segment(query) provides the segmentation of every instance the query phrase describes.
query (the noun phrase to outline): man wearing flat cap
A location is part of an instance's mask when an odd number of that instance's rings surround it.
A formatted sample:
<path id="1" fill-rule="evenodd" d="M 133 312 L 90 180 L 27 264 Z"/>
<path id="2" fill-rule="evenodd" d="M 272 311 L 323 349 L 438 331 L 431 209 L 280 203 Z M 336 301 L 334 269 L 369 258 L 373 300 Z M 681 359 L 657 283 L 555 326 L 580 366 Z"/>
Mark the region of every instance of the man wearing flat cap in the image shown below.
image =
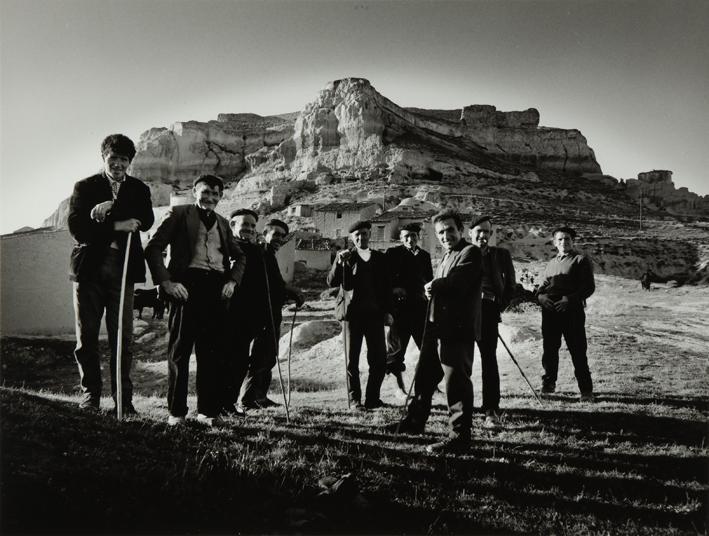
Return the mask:
<path id="1" fill-rule="evenodd" d="M 279 350 L 277 342 L 280 338 L 280 330 L 282 319 L 282 307 L 288 299 L 294 300 L 298 308 L 304 304 L 303 295 L 296 289 L 285 282 L 280 271 L 276 257 L 276 253 L 287 241 L 289 229 L 286 223 L 278 219 L 272 219 L 264 226 L 260 266 L 263 271 L 260 283 L 265 285 L 265 322 L 254 339 L 245 380 L 241 389 L 241 407 L 249 409 L 259 409 L 279 405 L 267 396 L 272 377 L 272 369 L 277 362 Z M 237 298 L 236 307 L 240 306 Z"/>
<path id="2" fill-rule="evenodd" d="M 482 408 L 485 413 L 484 426 L 490 428 L 497 426 L 499 422 L 500 382 L 496 353 L 499 330 L 498 325 L 501 320 L 501 313 L 509 304 L 515 290 L 515 272 L 509 250 L 488 245 L 493 232 L 490 216 L 482 216 L 471 223 L 469 234 L 471 243 L 479 248 L 482 260 L 481 289 L 482 294 L 481 311 L 481 336 L 477 342 L 481 357 L 482 387 Z"/>
<path id="3" fill-rule="evenodd" d="M 433 274 L 430 254 L 418 246 L 421 228 L 418 223 L 411 223 L 401 227 L 399 234 L 401 245 L 389 248 L 386 252 L 393 290 L 394 306 L 394 322 L 389 331 L 387 342 L 387 372 L 394 375 L 401 390 L 405 393 L 406 389 L 401 374 L 405 369 L 405 354 L 409 341 L 412 337 L 420 351 L 425 321 L 427 302 L 423 286 L 433 279 Z"/>
<path id="4" fill-rule="evenodd" d="M 587 342 L 585 330 L 585 303 L 595 290 L 595 284 L 591 260 L 574 249 L 575 232 L 571 227 L 561 226 L 552 231 L 553 242 L 559 253 L 547 265 L 537 292 L 539 302 L 542 306 L 543 366 L 544 370 L 542 392 L 547 394 L 555 391 L 558 370 L 559 354 L 562 334 L 566 342 L 573 363 L 575 375 L 581 395 L 581 402 L 594 402 L 592 381 L 587 358 Z"/>
<path id="5" fill-rule="evenodd" d="M 386 369 L 386 351 L 384 327 L 393 323 L 391 285 L 384 253 L 369 249 L 369 242 L 371 231 L 371 223 L 367 221 L 358 221 L 348 229 L 350 238 L 354 244 L 353 248 L 339 251 L 327 277 L 329 288 L 340 287 L 336 302 L 336 318 L 342 322 L 346 340 L 346 348 L 348 384 L 348 396 L 356 409 L 372 409 L 384 406 L 379 396 Z M 359 374 L 359 361 L 363 338 L 367 344 L 367 359 L 369 367 L 369 375 L 363 405 Z"/>

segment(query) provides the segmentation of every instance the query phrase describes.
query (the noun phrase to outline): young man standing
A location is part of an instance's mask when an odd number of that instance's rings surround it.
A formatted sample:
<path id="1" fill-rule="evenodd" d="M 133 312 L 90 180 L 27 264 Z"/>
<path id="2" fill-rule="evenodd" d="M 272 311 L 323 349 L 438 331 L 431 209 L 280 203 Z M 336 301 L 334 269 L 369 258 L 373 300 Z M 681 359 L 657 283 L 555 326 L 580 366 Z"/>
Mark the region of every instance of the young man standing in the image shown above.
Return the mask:
<path id="1" fill-rule="evenodd" d="M 136 413 L 132 403 L 133 386 L 129 375 L 132 361 L 133 315 L 133 284 L 145 281 L 145 266 L 139 231 L 147 231 L 153 225 L 154 219 L 149 188 L 142 181 L 127 174 L 127 170 L 136 152 L 133 142 L 121 133 L 105 137 L 101 145 L 103 171 L 76 183 L 70 201 L 68 228 L 75 242 L 71 255 L 70 277 L 73 282 L 73 298 L 75 314 L 77 345 L 74 353 L 80 373 L 82 397 L 80 407 L 91 409 L 99 409 L 102 385 L 98 347 L 100 323 L 105 310 L 110 351 L 111 393 L 116 403 L 116 357 L 122 275 L 128 235 L 132 232 L 122 316 L 122 405 L 126 414 Z"/>
<path id="2" fill-rule="evenodd" d="M 574 250 L 575 231 L 569 227 L 563 226 L 555 229 L 552 234 L 554 243 L 558 251 L 558 255 L 547 264 L 542 281 L 537 292 L 539 302 L 542 306 L 543 365 L 544 371 L 542 393 L 554 393 L 556 385 L 561 339 L 563 335 L 572 359 L 575 375 L 581 395 L 581 402 L 594 402 L 592 380 L 587 359 L 587 342 L 585 330 L 585 301 L 596 290 L 591 259 Z"/>
<path id="3" fill-rule="evenodd" d="M 280 338 L 280 330 L 282 319 L 282 307 L 288 299 L 294 299 L 297 308 L 303 305 L 304 299 L 301 293 L 283 280 L 276 257 L 276 253 L 286 241 L 289 230 L 286 223 L 277 219 L 272 219 L 264 226 L 264 244 L 260 248 L 260 281 L 262 285 L 261 304 L 255 305 L 263 316 L 263 323 L 256 335 L 248 362 L 248 369 L 241 391 L 241 407 L 248 409 L 258 409 L 279 405 L 267 396 L 272 377 L 272 369 L 276 365 L 279 351 L 277 342 Z"/>
<path id="4" fill-rule="evenodd" d="M 431 453 L 462 453 L 469 449 L 471 441 L 473 406 L 473 386 L 471 380 L 474 344 L 480 338 L 481 260 L 480 250 L 463 240 L 464 228 L 460 214 L 451 210 L 444 210 L 435 215 L 433 219 L 436 235 L 445 252 L 432 281 L 424 286 L 427 298 L 431 301 L 429 324 L 417 368 L 414 385 L 414 396 L 409 404 L 407 414 L 400 426 L 396 423 L 387 427 L 391 431 L 398 430 L 405 433 L 422 434 L 430 413 L 432 397 L 439 382 L 444 378 L 449 415 L 450 432 L 448 437 L 440 442 L 429 445 L 426 450 Z"/>
<path id="5" fill-rule="evenodd" d="M 339 251 L 327 277 L 327 283 L 330 288 L 341 287 L 336 300 L 336 318 L 342 322 L 347 343 L 345 350 L 347 358 L 348 395 L 355 409 L 361 410 L 378 408 L 384 405 L 380 398 L 380 389 L 386 372 L 386 349 L 384 333 L 384 326 L 393 324 L 391 287 L 385 256 L 382 252 L 369 250 L 369 241 L 371 230 L 371 223 L 367 221 L 359 221 L 350 226 L 348 231 L 355 248 Z M 367 343 L 367 357 L 369 372 L 364 405 L 361 401 L 361 389 L 359 375 L 359 359 L 363 338 Z"/>
<path id="6" fill-rule="evenodd" d="M 386 256 L 390 272 L 394 299 L 394 321 L 389 331 L 387 361 L 387 372 L 394 375 L 400 389 L 406 393 L 402 373 L 405 369 L 405 354 L 409 341 L 412 337 L 419 349 L 421 348 L 427 305 L 427 301 L 424 290 L 424 285 L 433 279 L 431 260 L 429 253 L 419 247 L 420 226 L 416 224 L 407 224 L 400 229 L 400 245 L 386 250 Z"/>
<path id="7" fill-rule="evenodd" d="M 171 302 L 168 323 L 169 334 L 168 349 L 168 425 L 183 424 L 188 411 L 187 402 L 190 354 L 194 345 L 197 361 L 197 387 L 198 421 L 210 426 L 217 425 L 223 390 L 223 360 L 226 305 L 243 276 L 245 262 L 243 254 L 232 237 L 226 219 L 216 213 L 215 209 L 223 194 L 223 183 L 217 176 L 203 175 L 195 180 L 193 187 L 195 204 L 172 207 L 146 247 L 146 256 L 153 278 Z M 170 246 L 170 265 L 165 267 L 163 253 Z"/>
<path id="8" fill-rule="evenodd" d="M 501 312 L 510 304 L 515 288 L 515 272 L 510 253 L 506 249 L 489 246 L 488 242 L 493 233 L 490 216 L 484 216 L 472 222 L 469 233 L 472 243 L 480 249 L 482 260 L 482 276 L 481 336 L 478 342 L 481 358 L 483 400 L 482 408 L 485 413 L 484 427 L 496 427 L 499 423 L 500 381 L 496 353 L 499 330 L 498 325 L 501 320 Z"/>

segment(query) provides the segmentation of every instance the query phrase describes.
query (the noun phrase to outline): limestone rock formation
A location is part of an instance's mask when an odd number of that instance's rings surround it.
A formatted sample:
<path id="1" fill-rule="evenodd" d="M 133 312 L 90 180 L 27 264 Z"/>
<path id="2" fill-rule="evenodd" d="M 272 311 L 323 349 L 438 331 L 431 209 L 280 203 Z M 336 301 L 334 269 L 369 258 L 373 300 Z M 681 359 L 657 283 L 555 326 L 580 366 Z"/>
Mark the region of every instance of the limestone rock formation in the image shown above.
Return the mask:
<path id="1" fill-rule="evenodd" d="M 137 147 L 137 153 L 131 167 L 131 173 L 151 183 L 165 183 L 173 185 L 178 189 L 190 186 L 195 177 L 203 173 L 212 173 L 232 180 L 248 168 L 246 157 L 265 147 L 275 146 L 292 136 L 292 115 L 264 117 L 253 114 L 220 114 L 216 121 L 202 122 L 195 121 L 177 122 L 169 128 L 152 128 L 141 135 Z"/>
<path id="2" fill-rule="evenodd" d="M 673 172 L 668 170 L 654 170 L 639 173 L 637 179 L 629 179 L 625 181 L 628 195 L 634 199 L 641 199 L 645 206 L 655 209 L 663 209 L 672 214 L 685 215 L 709 215 L 709 196 L 700 196 L 683 187 L 676 189 L 672 178 Z"/>

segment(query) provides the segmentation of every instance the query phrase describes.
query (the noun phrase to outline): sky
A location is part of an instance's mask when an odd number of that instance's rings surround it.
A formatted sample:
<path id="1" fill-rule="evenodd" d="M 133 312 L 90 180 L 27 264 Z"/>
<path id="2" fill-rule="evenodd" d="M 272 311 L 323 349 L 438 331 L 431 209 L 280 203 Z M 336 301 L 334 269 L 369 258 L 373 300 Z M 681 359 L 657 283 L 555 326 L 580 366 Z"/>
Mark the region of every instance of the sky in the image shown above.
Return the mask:
<path id="1" fill-rule="evenodd" d="M 167 127 L 176 121 L 216 119 L 217 114 L 249 112 L 264 115 L 300 111 L 330 81 L 347 77 L 366 77 L 379 92 L 400 106 L 456 110 L 470 104 L 491 104 L 504 111 L 538 108 L 543 126 L 579 129 L 586 137 L 605 173 L 625 179 L 652 169 L 672 169 L 675 185 L 706 196 L 709 192 L 709 1 L 578 1 L 499 0 L 450 2 L 311 0 L 0 0 L 0 234 L 26 226 L 38 227 L 70 193 L 75 182 L 100 170 L 99 142 L 108 134 L 122 132 L 135 140 L 150 127 Z"/>

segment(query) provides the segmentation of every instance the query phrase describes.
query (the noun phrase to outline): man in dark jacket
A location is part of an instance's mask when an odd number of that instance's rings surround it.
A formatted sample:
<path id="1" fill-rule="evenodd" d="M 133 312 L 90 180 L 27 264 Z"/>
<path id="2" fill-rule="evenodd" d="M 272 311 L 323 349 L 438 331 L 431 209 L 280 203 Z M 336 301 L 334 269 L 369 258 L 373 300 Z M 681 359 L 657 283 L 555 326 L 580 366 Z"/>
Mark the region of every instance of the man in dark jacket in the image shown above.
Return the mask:
<path id="1" fill-rule="evenodd" d="M 386 256 L 391 276 L 394 301 L 394 322 L 389 331 L 387 342 L 387 372 L 394 375 L 401 390 L 406 390 L 401 373 L 405 370 L 405 354 L 409 341 L 412 337 L 420 351 L 425 321 L 427 302 L 424 291 L 424 285 L 433 279 L 431 260 L 429 253 L 419 247 L 420 226 L 416 224 L 407 224 L 400 229 L 400 237 L 401 245 L 387 249 Z"/>
<path id="2" fill-rule="evenodd" d="M 358 221 L 349 228 L 350 238 L 356 247 L 339 251 L 327 277 L 327 284 L 332 288 L 340 286 L 340 290 L 336 299 L 336 318 L 342 321 L 346 345 L 347 367 L 349 396 L 356 410 L 372 409 L 384 406 L 380 397 L 380 389 L 385 375 L 386 365 L 386 349 L 384 333 L 384 326 L 393 323 L 391 286 L 385 256 L 382 252 L 369 250 L 369 241 L 371 230 L 371 223 L 367 221 Z M 367 343 L 367 359 L 369 367 L 369 375 L 365 395 L 365 403 L 361 404 L 361 389 L 359 375 L 359 359 L 363 338 Z"/>
<path id="3" fill-rule="evenodd" d="M 277 219 L 272 219 L 264 227 L 264 243 L 255 246 L 260 250 L 252 258 L 256 259 L 261 274 L 254 274 L 254 284 L 262 285 L 259 294 L 260 302 L 251 302 L 252 309 L 261 322 L 256 331 L 251 353 L 248 357 L 248 367 L 241 391 L 241 407 L 248 409 L 259 409 L 279 405 L 267 396 L 272 377 L 272 370 L 278 360 L 280 332 L 283 306 L 288 299 L 293 299 L 299 308 L 304 302 L 302 294 L 284 281 L 276 257 L 276 253 L 286 241 L 289 230 L 286 223 Z M 245 304 L 240 303 L 237 296 L 236 308 L 243 308 Z"/>
<path id="4" fill-rule="evenodd" d="M 587 342 L 585 330 L 585 310 L 586 299 L 592 295 L 595 289 L 592 261 L 574 249 L 575 230 L 562 225 L 552 232 L 553 241 L 559 253 L 546 266 L 542 281 L 537 292 L 539 302 L 542 306 L 543 365 L 544 371 L 542 393 L 554 393 L 558 372 L 559 352 L 562 334 L 571 356 L 582 402 L 594 402 L 592 379 L 587 358 Z"/>
<path id="5" fill-rule="evenodd" d="M 482 276 L 481 337 L 478 342 L 481 358 L 482 384 L 483 397 L 482 408 L 485 413 L 484 427 L 496 427 L 499 423 L 500 381 L 496 353 L 499 330 L 498 325 L 501 320 L 501 313 L 509 304 L 513 296 L 516 282 L 514 268 L 509 251 L 503 248 L 489 246 L 488 242 L 493 233 L 490 216 L 484 216 L 472 222 L 469 234 L 473 244 L 479 248 L 482 256 Z"/>
<path id="6" fill-rule="evenodd" d="M 82 395 L 81 408 L 99 409 L 102 386 L 98 347 L 100 323 L 105 310 L 111 358 L 110 362 L 112 398 L 116 401 L 116 359 L 122 274 L 128 235 L 132 234 L 122 316 L 122 405 L 126 414 L 136 413 L 132 403 L 133 386 L 130 377 L 132 358 L 133 318 L 133 284 L 145 281 L 144 256 L 138 231 L 147 231 L 153 225 L 154 219 L 149 188 L 142 181 L 127 174 L 128 168 L 136 152 L 133 142 L 122 134 L 115 134 L 104 139 L 101 145 L 103 171 L 76 183 L 70 201 L 68 228 L 75 242 L 71 255 L 70 277 L 73 282 L 73 292 L 77 339 L 75 355 L 80 374 Z"/>
<path id="7" fill-rule="evenodd" d="M 190 357 L 194 346 L 197 361 L 197 389 L 198 421 L 209 426 L 220 424 L 218 416 L 223 398 L 224 348 L 226 305 L 243 277 L 245 262 L 243 254 L 232 237 L 227 220 L 214 211 L 223 194 L 223 183 L 217 176 L 203 175 L 195 180 L 193 190 L 196 204 L 172 207 L 146 247 L 146 258 L 154 280 L 171 302 L 168 321 L 169 336 L 168 347 L 168 425 L 183 424 L 188 411 L 187 400 Z M 170 245 L 170 261 L 167 268 L 164 263 L 163 253 Z"/>
<path id="8" fill-rule="evenodd" d="M 479 249 L 463 240 L 463 223 L 459 214 L 451 210 L 443 210 L 433 217 L 436 235 L 444 249 L 445 253 L 436 271 L 434 279 L 424 286 L 427 298 L 431 300 L 429 324 L 417 368 L 414 385 L 414 396 L 409 404 L 407 414 L 400 427 L 396 423 L 387 427 L 391 431 L 398 430 L 405 433 L 422 434 L 430 413 L 432 397 L 439 382 L 444 378 L 449 414 L 450 433 L 446 439 L 425 447 L 429 453 L 458 453 L 468 451 L 471 441 L 473 406 L 473 386 L 471 380 L 474 345 L 480 338 L 481 318 L 481 255 Z"/>

